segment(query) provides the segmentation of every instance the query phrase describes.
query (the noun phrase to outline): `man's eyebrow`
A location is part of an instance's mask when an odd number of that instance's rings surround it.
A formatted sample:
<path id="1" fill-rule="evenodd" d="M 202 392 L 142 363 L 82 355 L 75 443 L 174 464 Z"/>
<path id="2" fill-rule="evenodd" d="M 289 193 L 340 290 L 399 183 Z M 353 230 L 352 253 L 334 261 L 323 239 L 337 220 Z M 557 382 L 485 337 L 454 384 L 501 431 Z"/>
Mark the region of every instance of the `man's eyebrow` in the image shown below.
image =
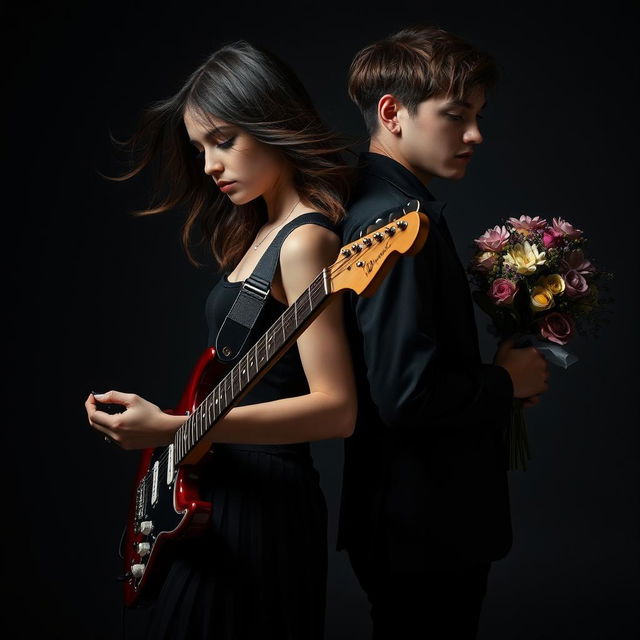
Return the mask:
<path id="1" fill-rule="evenodd" d="M 454 99 L 449 102 L 446 106 L 459 106 L 464 108 L 471 109 L 472 105 L 464 100 L 460 100 Z M 487 104 L 486 100 L 480 109 L 480 110 L 484 109 L 487 105 Z"/>

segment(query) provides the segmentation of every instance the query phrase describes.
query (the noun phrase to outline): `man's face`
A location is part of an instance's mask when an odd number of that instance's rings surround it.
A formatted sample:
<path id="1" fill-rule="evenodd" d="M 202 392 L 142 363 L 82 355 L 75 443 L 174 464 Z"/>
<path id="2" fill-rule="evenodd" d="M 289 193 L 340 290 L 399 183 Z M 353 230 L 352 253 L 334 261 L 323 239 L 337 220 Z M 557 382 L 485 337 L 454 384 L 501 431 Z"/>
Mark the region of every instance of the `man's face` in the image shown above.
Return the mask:
<path id="1" fill-rule="evenodd" d="M 485 104 L 485 90 L 476 88 L 462 101 L 444 97 L 430 98 L 420 103 L 416 113 L 412 116 L 403 105 L 398 111 L 398 120 L 401 130 L 396 151 L 401 156 L 396 158 L 425 184 L 435 177 L 457 180 L 464 177 L 476 145 L 481 143 L 483 139 L 478 126 L 481 111 Z"/>

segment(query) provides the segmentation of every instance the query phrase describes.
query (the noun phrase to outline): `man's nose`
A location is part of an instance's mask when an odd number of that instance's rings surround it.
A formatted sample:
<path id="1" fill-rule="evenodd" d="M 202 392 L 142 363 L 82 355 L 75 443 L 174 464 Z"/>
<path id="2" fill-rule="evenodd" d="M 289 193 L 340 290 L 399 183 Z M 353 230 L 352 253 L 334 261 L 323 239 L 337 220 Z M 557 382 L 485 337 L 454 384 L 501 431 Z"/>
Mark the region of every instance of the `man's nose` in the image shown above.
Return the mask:
<path id="1" fill-rule="evenodd" d="M 463 138 L 464 142 L 470 144 L 479 144 L 483 142 L 483 137 L 477 124 L 469 127 L 465 132 Z"/>

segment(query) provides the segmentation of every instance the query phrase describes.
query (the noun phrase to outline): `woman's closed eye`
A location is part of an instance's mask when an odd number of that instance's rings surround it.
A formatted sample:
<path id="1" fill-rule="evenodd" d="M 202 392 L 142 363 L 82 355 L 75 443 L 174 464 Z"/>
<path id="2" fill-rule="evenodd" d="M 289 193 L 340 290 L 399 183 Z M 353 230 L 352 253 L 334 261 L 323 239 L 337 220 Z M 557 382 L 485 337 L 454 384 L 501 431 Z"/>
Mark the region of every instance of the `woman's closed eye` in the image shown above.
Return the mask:
<path id="1" fill-rule="evenodd" d="M 227 149 L 232 147 L 235 141 L 236 138 L 237 137 L 233 136 L 222 142 L 217 145 L 218 147 L 223 149 Z"/>
<path id="2" fill-rule="evenodd" d="M 223 150 L 231 148 L 235 142 L 237 136 L 233 136 L 222 142 L 216 144 L 217 148 L 223 149 Z M 204 149 L 200 149 L 196 148 L 196 152 L 195 157 L 199 160 L 204 160 L 205 156 L 205 152 Z"/>

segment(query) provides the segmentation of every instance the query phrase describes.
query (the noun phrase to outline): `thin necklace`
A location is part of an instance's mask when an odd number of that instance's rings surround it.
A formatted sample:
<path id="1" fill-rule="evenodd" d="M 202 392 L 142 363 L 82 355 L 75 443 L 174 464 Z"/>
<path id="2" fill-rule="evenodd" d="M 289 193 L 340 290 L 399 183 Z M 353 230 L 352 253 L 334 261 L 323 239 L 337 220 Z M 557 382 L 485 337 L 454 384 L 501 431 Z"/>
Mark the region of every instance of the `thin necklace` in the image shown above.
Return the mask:
<path id="1" fill-rule="evenodd" d="M 260 245 L 261 245 L 271 232 L 278 228 L 282 227 L 286 222 L 293 212 L 293 211 L 300 202 L 300 200 L 298 200 L 282 223 L 276 227 L 272 228 L 258 243 L 253 246 L 254 250 L 257 250 Z"/>

